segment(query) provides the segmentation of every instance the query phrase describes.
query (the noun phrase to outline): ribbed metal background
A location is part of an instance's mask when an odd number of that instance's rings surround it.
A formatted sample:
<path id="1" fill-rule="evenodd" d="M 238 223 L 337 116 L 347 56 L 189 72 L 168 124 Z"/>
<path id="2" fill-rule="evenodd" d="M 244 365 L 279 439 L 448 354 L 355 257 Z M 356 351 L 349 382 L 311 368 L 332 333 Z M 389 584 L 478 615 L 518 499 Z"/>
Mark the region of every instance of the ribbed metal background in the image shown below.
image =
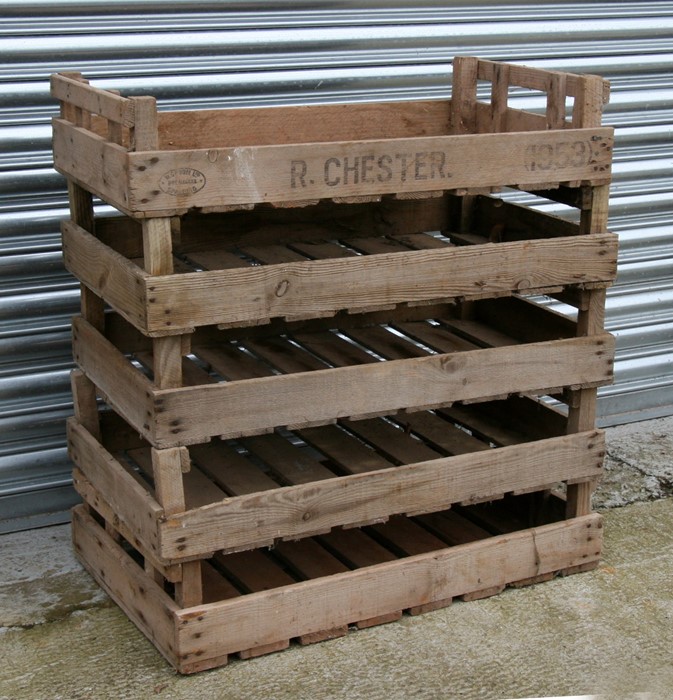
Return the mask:
<path id="1" fill-rule="evenodd" d="M 389 1 L 197 2 L 88 0 L 4 2 L 0 8 L 0 276 L 0 516 L 0 529 L 56 522 L 73 499 L 64 442 L 64 418 L 71 412 L 68 379 L 70 365 L 69 316 L 77 310 L 78 287 L 62 268 L 58 229 L 67 209 L 64 182 L 51 168 L 49 119 L 57 110 L 48 93 L 48 75 L 59 70 L 79 70 L 102 87 L 121 89 L 125 94 L 155 94 L 164 108 L 179 108 L 447 97 L 453 55 L 461 53 L 555 69 L 602 74 L 612 81 L 612 98 L 604 120 L 618 128 L 610 224 L 621 237 L 621 265 L 618 284 L 609 292 L 607 324 L 618 338 L 617 384 L 601 392 L 600 409 L 603 425 L 673 412 L 673 187 L 673 2 L 435 2 Z M 534 106 L 534 100 L 523 96 L 518 106 Z"/>

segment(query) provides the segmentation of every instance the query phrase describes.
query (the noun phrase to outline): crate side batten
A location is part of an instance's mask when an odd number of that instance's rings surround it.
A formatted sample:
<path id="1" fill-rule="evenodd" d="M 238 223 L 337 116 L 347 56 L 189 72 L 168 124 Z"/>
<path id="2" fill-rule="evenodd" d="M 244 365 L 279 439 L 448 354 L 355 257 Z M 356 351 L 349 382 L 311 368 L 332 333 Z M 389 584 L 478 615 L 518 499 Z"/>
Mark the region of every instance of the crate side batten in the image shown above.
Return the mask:
<path id="1" fill-rule="evenodd" d="M 456 504 L 495 500 L 504 492 L 541 490 L 557 482 L 593 480 L 601 475 L 605 440 L 601 431 L 561 436 L 469 454 L 458 455 L 355 474 L 225 498 L 221 501 L 167 515 L 147 492 L 144 496 L 133 476 L 78 423 L 71 421 L 68 426 L 72 456 L 83 478 L 77 483 L 82 495 L 94 508 L 101 501 L 108 504 L 140 542 L 165 565 L 208 555 L 217 550 L 235 551 L 271 545 L 278 539 L 297 539 L 338 526 L 351 526 L 379 522 L 395 514 L 439 511 Z M 97 494 L 82 486 L 83 479 L 88 481 Z M 545 463 L 548 454 L 555 455 Z"/>

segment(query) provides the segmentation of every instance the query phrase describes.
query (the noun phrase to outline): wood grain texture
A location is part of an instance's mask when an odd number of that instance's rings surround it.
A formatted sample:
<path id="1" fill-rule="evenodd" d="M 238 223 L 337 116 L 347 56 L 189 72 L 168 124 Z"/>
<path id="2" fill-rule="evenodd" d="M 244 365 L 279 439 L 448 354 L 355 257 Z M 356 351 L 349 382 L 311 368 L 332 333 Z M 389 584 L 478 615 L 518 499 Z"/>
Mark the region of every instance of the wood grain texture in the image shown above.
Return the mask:
<path id="1" fill-rule="evenodd" d="M 140 329 L 151 334 L 177 333 L 197 325 L 262 321 L 272 316 L 293 316 L 331 314 L 343 308 L 355 309 L 407 301 L 415 302 L 450 297 L 496 296 L 507 292 L 577 283 L 610 283 L 616 272 L 617 239 L 615 234 L 605 233 L 588 236 L 568 236 L 551 240 L 517 241 L 492 245 L 450 247 L 366 256 L 330 259 L 185 274 L 149 276 L 140 268 L 70 221 L 63 224 L 64 254 L 67 268 Z"/>
<path id="2" fill-rule="evenodd" d="M 114 409 L 145 438 L 151 440 L 153 417 L 152 393 L 153 387 L 150 381 L 142 374 L 102 335 L 83 319 L 76 317 L 73 321 L 73 353 L 75 361 L 84 372 L 105 395 L 107 400 Z"/>
<path id="3" fill-rule="evenodd" d="M 55 169 L 69 179 L 127 214 L 131 213 L 128 207 L 128 153 L 124 148 L 108 141 L 83 128 L 76 127 L 64 120 L 53 119 L 53 148 Z"/>
<path id="4" fill-rule="evenodd" d="M 112 92 L 94 87 L 85 82 L 64 75 L 54 74 L 51 78 L 51 93 L 56 99 L 92 113 L 100 115 L 109 120 L 128 126 L 133 123 L 133 109 L 131 101 Z"/>
<path id="5" fill-rule="evenodd" d="M 157 554 L 159 549 L 157 523 L 164 513 L 163 508 L 118 462 L 83 426 L 73 419 L 68 419 L 67 426 L 69 456 L 94 488 L 101 493 L 117 515 L 135 535 L 147 551 Z"/>
<path id="6" fill-rule="evenodd" d="M 167 150 L 202 148 L 221 148 L 260 145 L 354 140 L 393 139 L 414 136 L 430 136 L 448 133 L 449 102 L 445 101 L 403 102 L 298 106 L 168 112 L 160 112 L 161 148 Z"/>
<path id="7" fill-rule="evenodd" d="M 147 276 L 145 272 L 126 258 L 102 243 L 84 229 L 69 221 L 64 221 L 61 226 L 65 267 L 98 295 L 103 298 L 131 323 L 142 330 L 146 328 L 146 312 L 147 304 L 144 280 Z"/>
<path id="8" fill-rule="evenodd" d="M 595 127 L 591 129 L 427 137 L 329 143 L 264 145 L 128 154 L 128 207 L 137 213 L 160 215 L 169 211 L 182 212 L 191 207 L 213 207 L 264 202 L 287 202 L 362 195 L 512 185 L 583 180 L 590 182 L 609 179 L 611 159 L 612 129 Z"/>
<path id="9" fill-rule="evenodd" d="M 73 542 L 76 555 L 84 566 L 134 623 L 152 642 L 167 660 L 174 665 L 177 661 L 176 628 L 176 616 L 179 608 L 151 577 L 144 572 L 85 511 L 81 505 L 73 509 Z"/>
<path id="10" fill-rule="evenodd" d="M 218 653 L 233 651 L 238 647 L 274 642 L 281 631 L 286 638 L 337 627 L 342 624 L 384 615 L 391 612 L 457 596 L 558 570 L 571 564 L 598 560 L 602 535 L 601 516 L 593 515 L 568 521 L 394 561 L 343 574 L 305 582 L 224 602 L 218 605 L 201 606 L 178 612 L 178 642 L 184 663 L 195 655 L 204 656 L 217 649 Z M 374 595 L 363 595 L 366 590 L 375 591 Z"/>
<path id="11" fill-rule="evenodd" d="M 162 446 L 204 441 L 213 434 L 234 437 L 264 430 L 271 426 L 329 423 L 335 418 L 390 413 L 402 408 L 445 404 L 451 402 L 485 398 L 513 393 L 547 391 L 555 387 L 571 386 L 584 387 L 603 385 L 612 381 L 612 359 L 614 339 L 608 334 L 595 336 L 439 355 L 271 377 L 263 377 L 222 384 L 154 392 L 154 403 L 162 409 L 155 415 L 153 441 Z M 324 396 L 330 396 L 330 401 L 325 404 Z M 272 395 L 276 397 L 272 403 L 267 400 Z M 110 346 L 106 352 L 116 353 Z"/>
<path id="12" fill-rule="evenodd" d="M 303 262 L 151 278 L 146 280 L 147 328 L 152 332 L 209 324 L 234 323 L 280 316 L 316 315 L 335 312 L 341 309 L 362 309 L 380 305 L 460 297 L 487 296 L 569 284 L 596 282 L 609 284 L 616 274 L 617 239 L 614 234 L 604 233 L 591 236 L 447 248 Z M 219 297 L 222 303 L 213 303 Z"/>
<path id="13" fill-rule="evenodd" d="M 351 525 L 385 519 L 392 514 L 430 512 L 442 510 L 457 502 L 481 501 L 507 491 L 531 488 L 566 479 L 598 477 L 601 473 L 604 442 L 603 432 L 592 431 L 535 442 L 451 457 L 432 459 L 402 466 L 246 495 L 174 516 L 159 524 L 162 556 L 170 560 L 216 550 L 259 546 L 277 537 L 295 539 L 317 531 L 326 531 L 338 525 Z"/>

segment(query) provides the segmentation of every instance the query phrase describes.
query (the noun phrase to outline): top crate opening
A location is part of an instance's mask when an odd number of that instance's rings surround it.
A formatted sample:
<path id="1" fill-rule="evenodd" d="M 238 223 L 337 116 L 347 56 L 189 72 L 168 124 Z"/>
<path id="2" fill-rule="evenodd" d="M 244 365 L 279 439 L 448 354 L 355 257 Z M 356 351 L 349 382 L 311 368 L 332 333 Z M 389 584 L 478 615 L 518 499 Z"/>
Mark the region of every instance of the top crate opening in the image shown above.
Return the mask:
<path id="1" fill-rule="evenodd" d="M 128 215 L 140 218 L 181 215 L 191 210 L 209 212 L 251 208 L 262 202 L 284 207 L 308 205 L 326 199 L 342 202 L 369 201 L 392 195 L 400 198 L 433 196 L 446 191 L 461 194 L 506 186 L 534 190 L 609 183 L 614 130 L 601 126 L 602 110 L 608 95 L 608 82 L 597 76 L 582 76 L 487 61 L 471 57 L 455 58 L 451 100 L 435 101 L 159 112 L 154 97 L 125 97 L 89 85 L 79 73 L 52 75 L 52 95 L 61 102 L 61 117 L 54 119 L 54 165 L 59 172 Z M 510 108 L 507 101 L 510 86 L 546 93 L 545 115 Z M 491 83 L 490 102 L 477 101 L 477 81 Z"/>

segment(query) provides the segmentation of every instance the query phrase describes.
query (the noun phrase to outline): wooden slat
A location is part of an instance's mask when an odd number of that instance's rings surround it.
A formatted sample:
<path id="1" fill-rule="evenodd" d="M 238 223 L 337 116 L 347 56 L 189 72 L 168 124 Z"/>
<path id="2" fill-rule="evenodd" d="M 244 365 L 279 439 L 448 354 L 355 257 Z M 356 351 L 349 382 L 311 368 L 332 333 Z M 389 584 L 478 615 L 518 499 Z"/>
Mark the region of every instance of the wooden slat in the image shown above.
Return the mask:
<path id="1" fill-rule="evenodd" d="M 163 508 L 119 463 L 87 430 L 73 419 L 67 421 L 69 455 L 88 481 L 102 494 L 112 507 L 119 518 L 125 523 L 147 550 L 156 554 L 159 549 L 156 526 L 157 521 L 165 514 Z"/>
<path id="2" fill-rule="evenodd" d="M 214 556 L 214 560 L 219 568 L 224 570 L 235 581 L 248 592 L 252 593 L 277 588 L 295 583 L 296 579 L 288 574 L 266 554 L 261 550 L 250 551 L 224 555 L 219 553 Z"/>
<path id="3" fill-rule="evenodd" d="M 357 329 L 349 329 L 345 332 L 352 338 L 366 347 L 372 350 L 385 359 L 393 360 L 427 356 L 427 352 L 405 338 L 381 326 L 372 326 L 367 328 Z"/>
<path id="4" fill-rule="evenodd" d="M 335 474 L 322 465 L 319 461 L 312 457 L 303 450 L 291 445 L 288 441 L 275 434 L 247 438 L 243 440 L 244 446 L 265 462 L 276 476 L 289 485 L 305 484 L 321 480 L 334 478 Z"/>
<path id="5" fill-rule="evenodd" d="M 475 310 L 475 316 L 489 327 L 513 337 L 522 342 L 534 342 L 574 336 L 578 334 L 576 322 L 564 315 L 530 300 L 512 297 L 493 300 L 483 300 Z M 596 331 L 602 332 L 602 328 Z"/>
<path id="6" fill-rule="evenodd" d="M 257 550 L 238 554 L 226 555 L 216 554 L 215 559 L 219 567 L 223 569 L 241 585 L 252 593 L 277 588 L 294 583 L 295 579 L 287 575 L 283 570 L 261 551 Z M 269 644 L 254 643 L 251 648 L 239 650 L 240 658 L 247 659 L 282 650 L 288 647 L 290 642 L 289 638 L 282 638 Z M 278 631 L 282 637 L 282 631 Z"/>
<path id="7" fill-rule="evenodd" d="M 528 526 L 528 522 L 517 515 L 505 506 L 504 502 L 500 501 L 499 502 L 487 505 L 478 504 L 469 507 L 469 509 L 461 508 L 457 508 L 460 513 L 467 516 L 474 523 L 493 534 L 503 534 L 512 533 L 525 528 Z"/>
<path id="8" fill-rule="evenodd" d="M 342 425 L 363 439 L 371 443 L 378 451 L 388 458 L 402 464 L 432 460 L 439 457 L 440 453 L 430 448 L 426 445 L 388 422 L 381 419 L 371 419 L 373 420 L 341 421 Z"/>
<path id="9" fill-rule="evenodd" d="M 502 414 L 490 415 L 480 410 L 480 405 L 468 406 L 458 406 L 454 405 L 449 408 L 438 409 L 438 414 L 449 420 L 453 420 L 465 426 L 483 439 L 499 445 L 510 445 L 519 444 L 527 439 L 525 431 L 514 430 L 507 424 L 506 419 Z"/>
<path id="10" fill-rule="evenodd" d="M 203 593 L 204 603 L 215 603 L 224 600 L 241 596 L 240 591 L 236 588 L 225 578 L 207 561 L 202 561 Z"/>
<path id="11" fill-rule="evenodd" d="M 449 319 L 438 319 L 444 325 L 451 331 L 456 332 L 469 341 L 481 347 L 503 347 L 520 344 L 517 338 L 493 328 L 484 323 L 469 319 L 460 319 L 453 318 Z"/>
<path id="12" fill-rule="evenodd" d="M 396 555 L 378 543 L 362 531 L 357 529 L 343 530 L 339 529 L 322 536 L 318 539 L 333 552 L 352 569 L 371 566 L 385 562 L 393 561 L 397 559 Z"/>
<path id="13" fill-rule="evenodd" d="M 294 339 L 323 360 L 333 366 L 340 366 L 371 363 L 379 361 L 380 359 L 333 333 L 325 332 L 317 333 L 294 334 Z"/>
<path id="14" fill-rule="evenodd" d="M 601 474 L 604 440 L 601 432 L 589 432 L 492 450 L 410 464 L 395 468 L 317 481 L 243 496 L 175 516 L 160 525 L 163 558 L 189 557 L 225 548 L 240 548 L 279 537 L 298 538 L 305 534 L 327 530 L 337 525 L 350 525 L 379 520 L 396 513 L 431 512 L 445 509 L 453 503 L 482 500 L 508 491 L 521 490 L 568 479 L 591 478 Z M 285 463 L 281 468 L 290 469 L 294 465 Z"/>
<path id="15" fill-rule="evenodd" d="M 457 56 L 453 62 L 452 92 L 451 107 L 451 131 L 455 134 L 462 134 L 473 133 L 476 129 L 476 102 L 477 78 L 479 67 L 478 61 L 475 57 Z"/>
<path id="16" fill-rule="evenodd" d="M 279 542 L 274 549 L 274 553 L 290 566 L 302 579 L 312 579 L 346 572 L 350 569 L 326 549 L 320 545 L 316 539 L 309 538 L 291 542 Z"/>
<path id="17" fill-rule="evenodd" d="M 382 540 L 389 549 L 398 552 L 398 556 L 408 556 L 420 554 L 435 550 L 446 549 L 446 543 L 410 519 L 398 516 L 390 519 L 387 523 L 374 525 L 370 529 L 378 539 Z"/>
<path id="18" fill-rule="evenodd" d="M 88 191 L 97 195 L 123 212 L 131 215 L 126 199 L 127 191 L 127 181 L 128 153 L 124 148 L 101 138 L 83 128 L 74 127 L 65 120 L 53 119 L 53 148 L 55 169 Z"/>
<path id="19" fill-rule="evenodd" d="M 261 246 L 245 245 L 240 248 L 242 252 L 263 264 L 276 264 L 305 261 L 306 257 L 286 246 L 278 244 L 276 245 L 267 245 Z"/>
<path id="20" fill-rule="evenodd" d="M 407 413 L 398 417 L 397 421 L 423 438 L 423 440 L 449 454 L 460 454 L 490 449 L 488 444 L 476 438 L 435 414 L 427 412 Z"/>
<path id="21" fill-rule="evenodd" d="M 331 554 L 314 539 L 304 539 L 297 542 L 279 542 L 273 552 L 295 571 L 300 576 L 305 579 L 314 579 L 325 576 L 329 576 L 349 571 L 348 567 Z M 343 636 L 348 633 L 348 625 L 344 624 L 333 628 L 301 635 L 298 638 L 299 643 L 305 645 Z"/>
<path id="22" fill-rule="evenodd" d="M 156 450 L 155 454 L 159 457 L 158 468 L 161 475 L 161 468 L 168 459 L 171 466 L 173 459 L 177 460 L 172 470 L 164 477 L 168 482 L 165 486 L 178 495 L 178 499 L 173 508 L 169 509 L 164 505 L 165 510 L 171 514 L 189 509 L 193 509 L 220 501 L 226 498 L 227 494 L 208 478 L 199 470 L 194 468 L 183 474 L 182 465 L 182 455 L 173 455 L 170 450 Z M 151 479 L 154 474 L 155 484 L 157 483 L 157 464 L 153 461 L 157 458 L 152 456 L 150 449 L 142 448 L 127 451 L 129 455 Z M 179 496 L 184 492 L 184 502 Z"/>
<path id="23" fill-rule="evenodd" d="M 268 366 L 256 359 L 244 353 L 239 349 L 230 345 L 221 345 L 217 347 L 200 346 L 194 349 L 195 355 L 207 363 L 226 380 L 233 381 L 258 377 L 272 376 L 273 372 Z"/>
<path id="24" fill-rule="evenodd" d="M 323 141 L 402 138 L 417 135 L 440 135 L 448 132 L 448 101 L 432 101 L 323 105 L 187 111 L 161 113 L 162 139 L 166 148 L 221 148 L 254 145 Z"/>
<path id="25" fill-rule="evenodd" d="M 119 96 L 112 92 L 94 87 L 85 82 L 68 77 L 64 75 L 54 74 L 51 78 L 51 95 L 59 100 L 76 106 L 94 114 L 98 114 L 112 121 L 128 126 L 133 123 L 133 107 L 130 100 Z"/>
<path id="26" fill-rule="evenodd" d="M 302 582 L 275 592 L 226 601 L 215 607 L 202 606 L 178 614 L 178 644 L 186 664 L 198 653 L 201 657 L 215 649 L 222 653 L 255 643 L 273 642 L 279 630 L 290 637 L 331 628 L 347 622 L 379 615 L 440 599 L 444 600 L 461 594 L 560 569 L 571 564 L 598 560 L 602 533 L 601 516 L 593 515 L 568 521 L 444 550 L 440 553 L 432 552 L 378 565 L 375 569 L 364 568 L 337 576 Z M 375 591 L 375 595 L 352 595 L 356 591 Z"/>
<path id="27" fill-rule="evenodd" d="M 553 71 L 517 64 L 507 64 L 478 58 L 478 77 L 482 80 L 492 80 L 494 72 L 498 66 L 507 65 L 509 69 L 509 81 L 510 85 L 541 91 L 546 91 L 549 84 L 549 78 Z M 565 73 L 567 94 L 573 96 L 578 96 L 584 76 L 569 73 Z M 607 80 L 600 78 L 600 88 L 601 102 L 606 101 L 609 84 Z M 598 76 L 588 76 L 594 79 Z"/>
<path id="28" fill-rule="evenodd" d="M 431 348 L 437 352 L 443 353 L 475 349 L 479 346 L 463 338 L 452 333 L 442 326 L 430 324 L 425 321 L 395 323 L 390 324 L 415 340 Z"/>
<path id="29" fill-rule="evenodd" d="M 73 542 L 76 555 L 88 571 L 166 658 L 174 666 L 177 662 L 175 642 L 175 616 L 179 608 L 165 593 L 152 578 L 143 571 L 85 511 L 81 505 L 73 509 Z"/>
<path id="30" fill-rule="evenodd" d="M 131 127 L 131 150 L 142 152 L 149 151 L 156 151 L 159 145 L 158 132 L 158 118 L 155 98 L 150 96 L 139 96 L 130 98 L 132 103 L 133 115 L 133 123 Z"/>
<path id="31" fill-rule="evenodd" d="M 349 474 L 354 474 L 388 468 L 395 465 L 373 449 L 362 442 L 354 438 L 337 426 L 328 425 L 312 428 L 308 428 L 298 431 L 299 435 L 308 443 L 323 453 L 343 471 Z"/>
<path id="32" fill-rule="evenodd" d="M 73 353 L 75 362 L 79 364 L 89 378 L 105 393 L 108 403 L 146 438 L 151 438 L 151 426 L 147 416 L 152 417 L 151 398 L 153 388 L 151 383 L 138 371 L 99 333 L 83 319 L 75 318 L 73 322 Z"/>
<path id="33" fill-rule="evenodd" d="M 269 338 L 256 341 L 245 341 L 245 347 L 249 349 L 284 373 L 305 372 L 325 369 L 327 365 L 310 354 L 303 351 L 283 338 Z"/>
<path id="34" fill-rule="evenodd" d="M 190 451 L 193 459 L 201 470 L 209 476 L 216 484 L 230 495 L 235 496 L 278 488 L 278 484 L 274 481 L 255 465 L 231 447 L 219 441 L 212 441 L 207 444 L 193 446 Z"/>
<path id="35" fill-rule="evenodd" d="M 355 252 L 344 246 L 332 241 L 310 241 L 304 242 L 300 241 L 289 243 L 289 247 L 301 253 L 305 256 L 311 259 L 345 258 L 357 256 Z"/>
<path id="36" fill-rule="evenodd" d="M 188 358 L 182 357 L 182 363 L 181 378 L 182 380 L 181 385 L 188 386 L 195 386 L 217 382 L 205 370 L 198 366 Z M 150 370 L 154 372 L 154 357 L 152 352 L 136 352 L 133 357 Z"/>
<path id="37" fill-rule="evenodd" d="M 226 250 L 211 250 L 207 251 L 198 251 L 187 253 L 188 260 L 205 270 L 214 270 L 249 267 L 250 263 L 234 253 Z"/>
<path id="38" fill-rule="evenodd" d="M 146 310 L 147 302 L 143 283 L 146 273 L 122 256 L 98 241 L 84 229 L 71 222 L 64 221 L 61 226 L 63 241 L 63 255 L 66 268 L 118 310 L 129 322 L 142 329 L 146 327 Z"/>
<path id="39" fill-rule="evenodd" d="M 431 249 L 438 249 L 450 247 L 451 243 L 425 233 L 410 233 L 406 234 L 399 234 L 391 237 L 396 240 L 399 241 L 409 248 L 418 250 Z"/>
<path id="40" fill-rule="evenodd" d="M 382 254 L 398 252 L 408 252 L 410 248 L 400 241 L 394 238 L 378 237 L 364 237 L 350 238 L 350 237 L 342 241 L 346 244 L 362 254 Z"/>
<path id="41" fill-rule="evenodd" d="M 493 534 L 452 510 L 418 516 L 417 520 L 449 545 L 455 546 L 485 539 Z"/>
<path id="42" fill-rule="evenodd" d="M 596 386 L 611 381 L 613 341 L 611 335 L 596 336 L 480 350 L 469 352 L 392 361 L 271 377 L 264 377 L 229 383 L 153 392 L 162 409 L 153 422 L 153 439 L 162 446 L 186 440 L 201 441 L 200 436 L 225 434 L 231 437 L 272 426 L 300 424 L 308 419 L 315 425 L 342 417 L 392 413 L 402 408 L 446 404 L 448 397 L 455 402 L 523 392 L 547 392 L 554 387 L 573 386 Z M 117 390 L 117 382 L 110 382 L 106 371 L 91 377 L 100 387 L 104 381 L 106 393 Z M 85 372 L 90 373 L 93 361 L 76 340 L 76 351 Z M 268 402 L 269 391 L 278 397 L 278 401 Z M 104 351 L 105 343 L 97 342 L 100 357 Z M 147 399 L 144 395 L 137 403 L 143 404 Z M 141 412 L 142 426 L 146 415 Z"/>
<path id="43" fill-rule="evenodd" d="M 355 310 L 379 305 L 436 300 L 457 297 L 465 298 L 494 296 L 515 291 L 594 281 L 607 283 L 614 277 L 616 266 L 616 237 L 612 234 L 597 234 L 590 237 L 572 237 L 536 241 L 505 243 L 492 246 L 464 246 L 435 250 L 416 250 L 400 255 L 395 253 L 351 258 L 308 261 L 147 279 L 145 295 L 153 300 L 148 306 L 148 331 L 155 332 L 210 324 L 248 322 L 278 316 L 314 316 L 334 313 L 341 309 Z M 80 266 L 71 270 L 87 281 L 87 274 Z M 95 277 L 90 283 L 98 285 Z"/>
<path id="44" fill-rule="evenodd" d="M 216 207 L 261 202 L 311 201 L 328 198 L 395 193 L 540 183 L 541 168 L 546 182 L 563 182 L 581 180 L 597 182 L 609 180 L 611 153 L 599 146 L 612 143 L 612 129 L 596 127 L 589 129 L 489 134 L 403 138 L 392 144 L 388 140 L 235 147 L 218 149 L 216 158 L 207 159 L 204 149 L 128 154 L 129 166 L 127 185 L 130 209 L 138 213 L 160 215 L 185 211 L 193 207 Z M 181 168 L 192 171 L 199 185 L 160 187 L 161 179 Z M 541 153 L 555 152 L 559 144 L 585 143 L 582 158 L 542 159 Z M 237 177 L 242 171 L 247 177 Z"/>
<path id="45" fill-rule="evenodd" d="M 472 232 L 495 242 L 493 234 L 496 227 L 500 228 L 498 240 L 503 241 L 537 239 L 541 237 L 551 238 L 575 236 L 581 233 L 579 225 L 575 222 L 522 205 L 487 196 L 477 196 L 475 205 Z M 451 237 L 457 234 L 452 231 Z"/>

